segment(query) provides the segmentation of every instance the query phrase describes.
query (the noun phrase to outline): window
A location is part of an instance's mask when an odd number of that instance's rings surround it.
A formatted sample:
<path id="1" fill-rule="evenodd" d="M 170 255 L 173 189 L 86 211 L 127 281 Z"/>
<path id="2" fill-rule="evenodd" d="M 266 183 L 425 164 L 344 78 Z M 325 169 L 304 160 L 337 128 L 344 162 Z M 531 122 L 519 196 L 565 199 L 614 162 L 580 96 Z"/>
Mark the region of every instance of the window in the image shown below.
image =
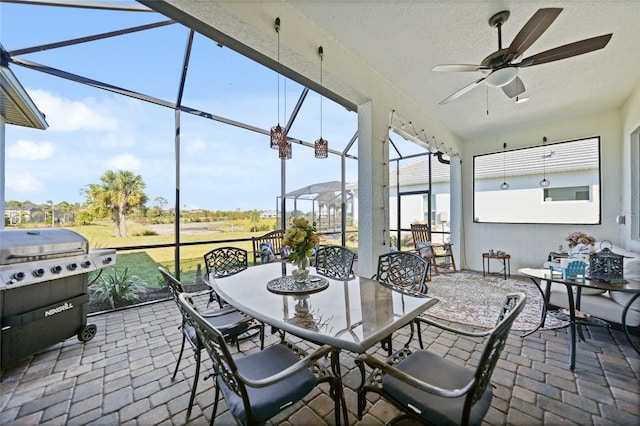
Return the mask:
<path id="1" fill-rule="evenodd" d="M 474 222 L 493 223 L 548 223 L 571 224 L 601 224 L 600 179 L 600 137 L 552 143 L 520 149 L 474 156 Z M 544 179 L 550 181 L 550 185 L 541 187 L 539 182 Z M 503 182 L 508 182 L 508 190 L 500 189 Z"/>
<path id="2" fill-rule="evenodd" d="M 549 202 L 570 201 L 591 200 L 590 191 L 590 186 L 578 186 L 576 187 L 570 187 L 548 188 L 544 188 L 544 201 Z"/>

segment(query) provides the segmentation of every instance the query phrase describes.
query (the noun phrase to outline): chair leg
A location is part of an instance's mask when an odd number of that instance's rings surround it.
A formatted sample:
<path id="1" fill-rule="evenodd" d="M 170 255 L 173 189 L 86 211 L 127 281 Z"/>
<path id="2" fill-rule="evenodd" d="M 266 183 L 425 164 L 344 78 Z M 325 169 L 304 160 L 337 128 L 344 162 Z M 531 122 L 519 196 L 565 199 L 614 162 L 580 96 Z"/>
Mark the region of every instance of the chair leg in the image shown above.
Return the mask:
<path id="1" fill-rule="evenodd" d="M 186 416 L 187 422 L 191 414 L 192 408 L 195 398 L 197 387 L 199 377 L 200 365 L 200 351 L 195 349 L 196 368 L 193 385 L 192 384 L 192 389 L 189 403 Z"/>
<path id="2" fill-rule="evenodd" d="M 413 339 L 414 333 L 414 322 L 410 322 L 412 323 L 409 323 L 410 329 L 410 335 L 407 341 L 404 346 L 405 347 L 409 347 L 410 344 Z"/>
<path id="3" fill-rule="evenodd" d="M 180 351 L 178 359 L 176 365 L 173 375 L 171 379 L 172 381 L 175 380 L 176 375 L 180 364 L 184 349 L 185 347 L 186 337 L 183 333 L 183 337 Z"/>
<path id="4" fill-rule="evenodd" d="M 392 338 L 390 335 L 383 340 L 381 342 L 381 347 L 385 350 L 387 350 L 388 356 L 391 356 L 393 351 L 392 346 Z"/>
<path id="5" fill-rule="evenodd" d="M 213 426 L 214 422 L 217 412 L 219 396 L 219 388 L 217 384 L 217 380 L 215 376 L 213 377 L 214 383 L 214 385 L 216 389 L 212 414 L 210 422 L 210 426 Z"/>
<path id="6" fill-rule="evenodd" d="M 261 350 L 265 349 L 264 348 L 264 333 L 265 335 L 264 328 L 265 328 L 263 323 L 261 323 L 259 335 L 260 342 L 261 346 Z"/>
<path id="7" fill-rule="evenodd" d="M 415 322 L 416 324 L 418 337 L 419 345 L 420 349 L 424 349 L 421 333 L 421 325 L 419 320 L 416 320 Z"/>

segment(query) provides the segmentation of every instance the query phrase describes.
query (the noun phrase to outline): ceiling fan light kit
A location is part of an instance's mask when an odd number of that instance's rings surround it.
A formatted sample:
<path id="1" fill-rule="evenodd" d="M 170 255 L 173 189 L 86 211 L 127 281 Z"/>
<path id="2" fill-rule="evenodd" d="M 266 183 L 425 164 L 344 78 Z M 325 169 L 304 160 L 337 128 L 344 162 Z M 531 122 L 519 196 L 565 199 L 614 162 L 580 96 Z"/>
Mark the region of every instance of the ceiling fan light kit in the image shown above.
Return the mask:
<path id="1" fill-rule="evenodd" d="M 562 8 L 542 8 L 537 11 L 521 29 L 508 47 L 502 48 L 502 40 L 501 27 L 509 19 L 510 11 L 502 11 L 495 14 L 488 21 L 490 26 L 498 29 L 498 50 L 485 57 L 480 65 L 464 64 L 447 64 L 434 66 L 431 71 L 444 72 L 473 72 L 480 71 L 488 75 L 469 84 L 443 100 L 439 104 L 446 104 L 460 97 L 474 88 L 484 82 L 488 87 L 500 87 L 509 98 L 518 100 L 519 95 L 525 92 L 525 85 L 518 76 L 518 69 L 560 60 L 587 53 L 604 48 L 611 38 L 613 34 L 607 34 L 563 45 L 528 57 L 517 62 L 513 62 L 522 56 L 527 49 L 545 32 L 563 10 Z"/>
<path id="2" fill-rule="evenodd" d="M 502 87 L 512 82 L 517 76 L 517 68 L 513 67 L 506 67 L 494 71 L 486 77 L 485 82 L 488 86 L 493 87 Z"/>

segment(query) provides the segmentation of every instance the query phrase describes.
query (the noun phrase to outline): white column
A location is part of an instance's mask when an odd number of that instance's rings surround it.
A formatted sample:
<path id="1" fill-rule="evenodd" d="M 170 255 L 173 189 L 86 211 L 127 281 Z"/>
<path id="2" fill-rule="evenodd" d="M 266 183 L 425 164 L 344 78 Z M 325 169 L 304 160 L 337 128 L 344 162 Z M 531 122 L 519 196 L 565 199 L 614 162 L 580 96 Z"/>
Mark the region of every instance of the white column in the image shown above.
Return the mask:
<path id="1" fill-rule="evenodd" d="M 0 230 L 4 229 L 5 225 L 5 158 L 5 121 L 4 117 L 0 114 L 0 220 L 1 218 L 0 226 Z"/>
<path id="2" fill-rule="evenodd" d="M 460 270 L 467 267 L 466 262 L 466 256 L 461 255 L 466 251 L 461 237 L 462 231 L 462 166 L 460 157 L 452 157 L 450 160 L 450 241 L 453 245 L 452 248 L 457 269 Z"/>
<path id="3" fill-rule="evenodd" d="M 358 106 L 358 273 L 362 276 L 371 276 L 376 272 L 378 255 L 389 251 L 388 180 L 388 143 L 389 111 L 375 108 L 372 101 Z"/>

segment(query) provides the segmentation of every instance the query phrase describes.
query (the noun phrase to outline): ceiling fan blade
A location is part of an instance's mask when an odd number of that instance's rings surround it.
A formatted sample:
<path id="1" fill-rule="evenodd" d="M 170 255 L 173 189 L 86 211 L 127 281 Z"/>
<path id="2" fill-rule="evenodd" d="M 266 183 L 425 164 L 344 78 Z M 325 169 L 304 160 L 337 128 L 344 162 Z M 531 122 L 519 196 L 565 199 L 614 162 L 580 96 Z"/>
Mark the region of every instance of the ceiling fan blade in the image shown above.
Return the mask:
<path id="1" fill-rule="evenodd" d="M 442 105 L 446 104 L 454 100 L 473 89 L 474 88 L 484 81 L 486 77 L 483 77 L 464 87 L 451 95 L 438 104 Z"/>
<path id="2" fill-rule="evenodd" d="M 525 88 L 522 80 L 517 76 L 513 81 L 506 85 L 501 87 L 503 91 L 509 98 L 513 98 L 525 92 Z"/>
<path id="3" fill-rule="evenodd" d="M 587 53 L 604 48 L 608 43 L 612 36 L 612 33 L 595 37 L 568 44 L 542 52 L 524 59 L 518 64 L 513 64 L 518 67 L 526 67 L 556 61 L 567 58 Z"/>
<path id="4" fill-rule="evenodd" d="M 522 28 L 513 40 L 506 52 L 504 60 L 507 64 L 515 58 L 523 54 L 549 27 L 562 11 L 562 8 L 544 8 L 538 10 Z"/>
<path id="5" fill-rule="evenodd" d="M 481 65 L 465 64 L 446 64 L 442 65 L 437 65 L 433 67 L 431 71 L 442 72 L 468 72 L 485 70 L 490 68 Z"/>

